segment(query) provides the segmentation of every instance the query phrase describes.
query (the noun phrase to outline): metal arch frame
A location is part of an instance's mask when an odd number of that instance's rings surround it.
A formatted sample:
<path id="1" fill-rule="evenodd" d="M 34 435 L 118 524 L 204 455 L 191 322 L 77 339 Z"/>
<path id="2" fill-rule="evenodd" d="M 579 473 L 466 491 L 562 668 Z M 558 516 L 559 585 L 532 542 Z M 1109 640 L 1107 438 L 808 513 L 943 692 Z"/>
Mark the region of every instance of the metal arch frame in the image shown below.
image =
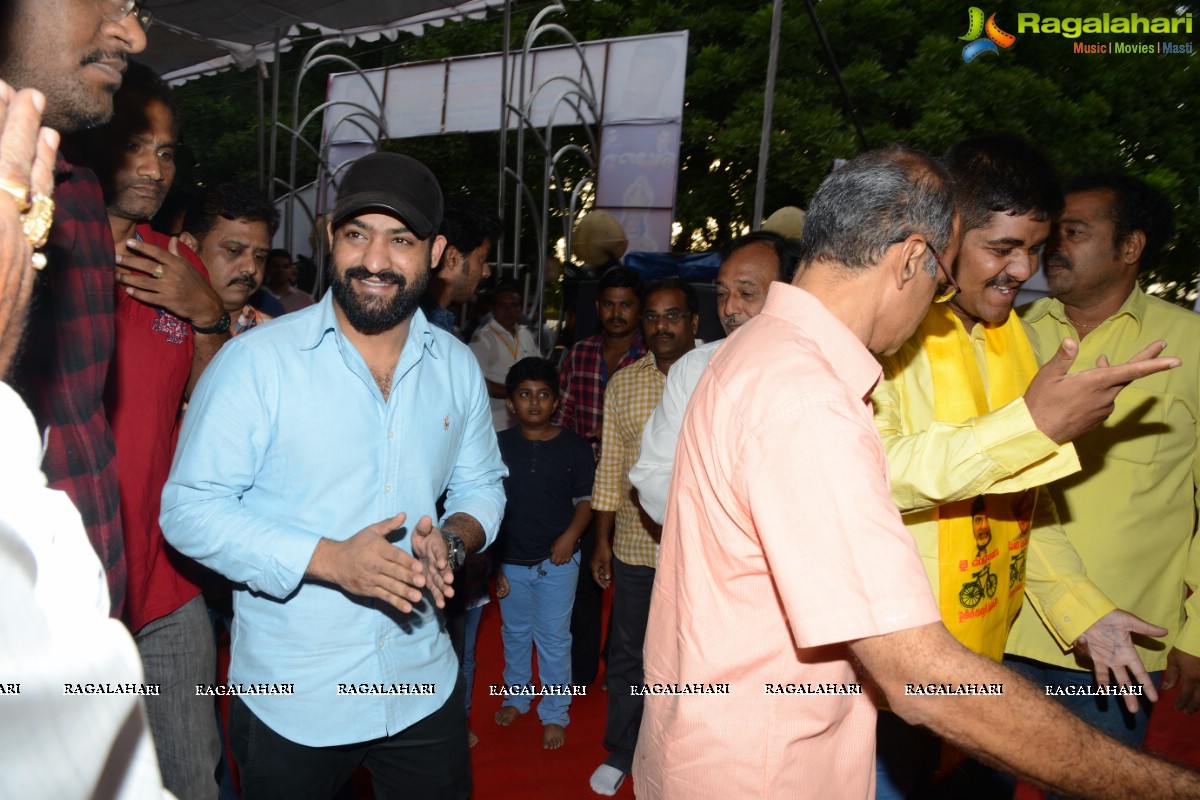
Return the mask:
<path id="1" fill-rule="evenodd" d="M 272 204 L 276 199 L 276 190 L 281 189 L 286 200 L 283 218 L 284 241 L 290 245 L 293 239 L 296 204 L 300 205 L 315 231 L 320 207 L 320 195 L 327 180 L 337 175 L 342 167 L 331 170 L 328 157 L 331 137 L 322 136 L 320 147 L 315 146 L 303 134 L 314 119 L 322 118 L 326 110 L 336 107 L 348 107 L 355 110 L 338 120 L 335 130 L 345 124 L 354 126 L 377 145 L 388 138 L 383 97 L 361 68 L 345 55 L 321 52 L 335 45 L 347 46 L 339 39 L 325 39 L 315 44 L 302 59 L 292 90 L 292 115 L 291 126 L 280 121 L 278 104 L 281 61 L 277 57 L 275 64 L 271 135 L 267 179 L 265 189 Z M 303 82 L 315 68 L 325 64 L 337 64 L 360 76 L 374 100 L 375 108 L 351 100 L 334 100 L 321 103 L 300 118 L 300 95 Z M 296 181 L 299 153 L 305 149 L 317 159 L 317 171 L 314 181 L 318 194 L 316 208 L 310 207 L 297 191 Z M 317 265 L 316 288 L 318 293 L 324 282 L 324 272 L 321 268 L 328 250 L 327 238 L 319 234 L 314 237 L 315 250 L 313 254 Z M 281 132 L 285 137 L 289 147 L 288 173 L 286 181 L 276 175 L 277 151 Z"/>
<path id="2" fill-rule="evenodd" d="M 521 272 L 521 226 L 526 202 L 532 212 L 537 206 L 524 174 L 526 137 L 531 136 L 544 153 L 542 165 L 542 201 L 539 214 L 531 215 L 536 239 L 540 243 L 533 265 L 536 270 L 536 326 L 540 333 L 543 323 L 546 274 L 546 233 L 550 228 L 552 182 L 569 249 L 573 221 L 582 189 L 593 185 L 598 149 L 594 126 L 600 126 L 601 114 L 596 97 L 596 84 L 580 44 L 573 34 L 561 24 L 544 22 L 551 14 L 565 13 L 565 6 L 556 2 L 539 11 L 527 28 L 518 60 L 517 100 L 515 104 L 507 97 L 511 83 L 510 18 L 509 3 L 505 8 L 505 39 L 500 136 L 500 174 L 498 207 L 503 217 L 509 179 L 514 183 L 511 262 L 515 279 Z M 557 74 L 531 87 L 531 52 L 538 40 L 548 34 L 556 34 L 565 39 L 577 56 L 585 81 Z M 553 130 L 559 110 L 565 105 L 574 111 L 578 124 L 583 127 L 591 152 L 579 145 L 569 144 L 553 151 Z M 551 103 L 544 132 L 532 123 L 533 105 L 547 88 L 557 83 L 570 84 Z M 569 200 L 564 194 L 563 185 L 567 176 L 560 165 L 571 154 L 581 156 L 586 166 L 585 174 L 573 184 Z M 510 118 L 515 116 L 517 122 L 515 167 L 509 166 L 507 144 Z M 503 235 L 497 245 L 498 258 L 502 261 L 506 242 Z M 585 107 L 591 115 L 591 122 L 584 115 Z"/>

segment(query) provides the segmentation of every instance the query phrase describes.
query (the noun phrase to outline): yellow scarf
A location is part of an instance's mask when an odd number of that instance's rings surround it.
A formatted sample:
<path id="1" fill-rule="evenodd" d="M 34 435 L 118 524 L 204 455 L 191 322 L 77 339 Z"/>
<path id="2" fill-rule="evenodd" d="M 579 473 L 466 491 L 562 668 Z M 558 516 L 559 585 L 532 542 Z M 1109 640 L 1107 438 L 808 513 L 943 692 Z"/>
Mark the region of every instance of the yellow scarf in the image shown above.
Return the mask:
<path id="1" fill-rule="evenodd" d="M 1002 658 L 1008 632 L 1022 603 L 1025 573 L 1025 553 L 1036 490 L 982 496 L 946 504 L 939 508 L 939 603 L 943 621 L 952 634 L 969 649 L 998 661 Z M 1003 325 L 982 328 L 988 379 L 986 390 L 969 333 L 947 305 L 933 305 L 918 330 L 932 367 L 936 420 L 957 424 L 993 411 L 1022 396 L 1038 369 L 1029 341 L 1015 312 Z"/>

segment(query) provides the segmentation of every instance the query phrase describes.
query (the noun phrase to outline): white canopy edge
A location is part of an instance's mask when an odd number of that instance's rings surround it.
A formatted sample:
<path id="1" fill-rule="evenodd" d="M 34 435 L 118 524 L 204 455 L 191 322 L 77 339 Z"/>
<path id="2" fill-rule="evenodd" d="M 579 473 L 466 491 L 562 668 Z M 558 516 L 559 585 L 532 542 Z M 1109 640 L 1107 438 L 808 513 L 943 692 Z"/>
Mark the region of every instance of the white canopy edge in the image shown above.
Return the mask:
<path id="1" fill-rule="evenodd" d="M 212 58 L 166 72 L 161 76 L 173 85 L 231 68 L 247 69 L 261 62 L 273 62 L 276 48 L 273 30 L 262 30 L 260 34 L 269 37 L 256 44 L 245 44 L 218 38 L 210 38 L 172 23 L 168 15 L 156 13 L 151 39 L 164 35 L 187 41 L 187 51 L 206 51 L 216 54 Z M 349 45 L 357 41 L 376 41 L 383 37 L 393 42 L 401 31 L 421 36 L 427 26 L 441 27 L 447 20 L 482 19 L 489 9 L 503 6 L 506 0 L 469 0 L 443 8 L 383 23 L 343 28 L 335 28 L 315 23 L 292 24 L 280 39 L 279 50 L 285 52 L 291 49 L 295 38 L 301 34 L 302 29 L 315 30 L 325 37 L 337 38 Z M 152 53 L 149 61 L 155 66 Z"/>

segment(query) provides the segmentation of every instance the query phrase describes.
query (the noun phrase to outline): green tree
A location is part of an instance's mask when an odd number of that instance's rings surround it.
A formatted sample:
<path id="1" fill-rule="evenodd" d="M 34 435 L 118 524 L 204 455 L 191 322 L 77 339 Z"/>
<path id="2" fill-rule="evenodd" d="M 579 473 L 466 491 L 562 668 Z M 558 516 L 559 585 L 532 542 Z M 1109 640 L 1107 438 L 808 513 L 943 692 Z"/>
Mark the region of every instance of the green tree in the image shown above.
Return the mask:
<path id="1" fill-rule="evenodd" d="M 1193 287 L 1200 262 L 1200 216 L 1196 209 L 1200 167 L 1192 137 L 1199 124 L 1200 72 L 1187 55 L 1085 55 L 1072 53 L 1072 40 L 1053 34 L 1020 34 L 1011 49 L 965 64 L 961 54 L 967 22 L 964 8 L 930 0 L 825 0 L 815 5 L 869 146 L 901 141 L 936 154 L 964 136 L 1000 129 L 1024 135 L 1040 145 L 1065 174 L 1116 168 L 1144 178 L 1168 194 L 1176 209 L 1177 243 L 1153 280 L 1176 301 Z M 676 218 L 685 230 L 678 247 L 719 245 L 751 223 L 772 4 L 748 4 L 743 0 L 605 0 L 569 3 L 559 21 L 584 40 L 688 29 L 689 49 Z M 805 204 L 837 158 L 851 158 L 861 150 L 860 140 L 809 15 L 799 0 L 785 2 L 765 209 Z M 256 180 L 254 83 L 243 74 L 228 74 L 189 83 L 179 91 L 187 112 L 194 181 L 211 181 L 231 175 Z M 501 50 L 500 14 L 452 25 L 415 37 L 402 33 L 394 44 L 361 44 L 348 52 L 363 67 Z M 497 191 L 495 136 L 481 134 L 395 144 L 432 159 L 448 189 L 468 189 L 478 198 Z M 1077 17 L 1101 14 L 1176 16 L 1181 8 L 1170 3 L 1044 0 L 1038 4 L 1041 16 Z M 1017 16 L 1028 4 L 1004 1 L 985 8 L 1006 31 L 1017 33 Z M 513 12 L 514 47 L 542 3 L 518 3 Z M 309 78 L 301 101 L 308 109 L 323 100 L 324 76 Z M 299 55 L 284 57 L 284 86 L 290 85 Z M 1092 37 L 1105 39 L 1189 41 L 1190 37 Z"/>

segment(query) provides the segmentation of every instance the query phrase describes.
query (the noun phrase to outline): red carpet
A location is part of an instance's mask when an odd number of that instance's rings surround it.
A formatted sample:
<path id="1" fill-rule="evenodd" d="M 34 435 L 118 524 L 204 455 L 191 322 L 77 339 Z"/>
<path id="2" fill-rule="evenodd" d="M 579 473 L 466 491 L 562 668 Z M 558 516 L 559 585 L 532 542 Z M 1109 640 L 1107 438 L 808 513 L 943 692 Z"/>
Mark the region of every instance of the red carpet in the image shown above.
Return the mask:
<path id="1" fill-rule="evenodd" d="M 477 647 L 477 664 L 470 725 L 481 741 L 471 751 L 476 800 L 559 800 L 595 800 L 599 797 L 590 790 L 587 779 L 608 753 L 603 746 L 607 693 L 599 690 L 604 676 L 587 688 L 588 695 L 573 699 L 566 743 L 560 750 L 548 751 L 541 748 L 541 727 L 534 708 L 505 729 L 495 724 L 492 717 L 501 704 L 501 697 L 489 696 L 489 686 L 502 683 L 503 658 L 498 604 L 494 599 L 484 609 Z M 1200 771 L 1200 715 L 1189 716 L 1173 709 L 1178 689 L 1163 693 L 1152 717 L 1144 749 Z M 353 782 L 352 796 L 357 800 L 372 799 L 369 776 L 360 770 Z M 1037 790 L 1021 784 L 1015 795 L 1018 800 L 1038 800 L 1043 795 Z M 627 779 L 615 797 L 627 800 L 634 797 L 631 777 Z M 222 680 L 227 662 L 227 641 L 222 648 Z M 605 595 L 605 619 L 611 602 L 611 591 Z"/>

